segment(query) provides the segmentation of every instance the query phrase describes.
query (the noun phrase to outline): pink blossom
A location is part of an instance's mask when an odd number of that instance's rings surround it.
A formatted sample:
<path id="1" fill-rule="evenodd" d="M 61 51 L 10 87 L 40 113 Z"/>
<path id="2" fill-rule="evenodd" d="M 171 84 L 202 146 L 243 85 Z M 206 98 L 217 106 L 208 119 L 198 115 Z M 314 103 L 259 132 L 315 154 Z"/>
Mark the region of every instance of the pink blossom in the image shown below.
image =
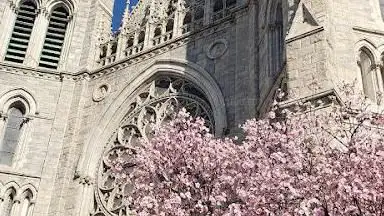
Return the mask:
<path id="1" fill-rule="evenodd" d="M 242 127 L 246 138 L 239 144 L 228 138 L 222 139 L 213 137 L 205 126 L 203 119 L 192 119 L 185 111 L 178 114 L 177 118 L 157 129 L 152 140 L 144 141 L 135 158 L 137 166 L 133 173 L 125 173 L 123 160 L 114 160 L 116 177 L 134 182 L 134 189 L 128 201 L 133 211 L 142 216 L 174 215 L 211 216 L 306 215 L 320 216 L 353 215 L 384 215 L 384 129 L 384 118 L 379 112 L 370 110 L 369 102 L 359 95 L 354 93 L 349 85 L 341 88 L 345 100 L 342 106 L 336 104 L 319 111 L 311 111 L 314 105 L 310 103 L 297 104 L 296 111 L 273 109 L 265 119 L 255 119 L 247 121 Z"/>

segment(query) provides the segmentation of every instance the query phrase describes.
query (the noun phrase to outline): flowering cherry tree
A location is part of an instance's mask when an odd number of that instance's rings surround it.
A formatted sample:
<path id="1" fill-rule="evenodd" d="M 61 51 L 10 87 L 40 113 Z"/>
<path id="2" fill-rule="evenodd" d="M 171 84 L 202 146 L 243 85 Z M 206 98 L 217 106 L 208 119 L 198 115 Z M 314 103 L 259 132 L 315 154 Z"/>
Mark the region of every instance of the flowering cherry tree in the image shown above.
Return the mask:
<path id="1" fill-rule="evenodd" d="M 346 85 L 342 87 L 344 102 L 341 106 L 334 97 L 327 98 L 332 102 L 323 109 L 315 111 L 322 101 L 314 101 L 302 104 L 296 104 L 296 109 L 284 109 L 278 102 L 266 118 L 249 120 L 242 127 L 246 137 L 240 142 L 229 138 L 223 139 L 213 137 L 205 126 L 202 119 L 193 119 L 184 111 L 180 112 L 175 119 L 155 130 L 155 134 L 151 140 L 142 142 L 142 146 L 136 150 L 134 162 L 130 159 L 119 158 L 115 160 L 115 176 L 122 181 L 132 181 L 131 193 L 124 198 L 129 205 L 134 215 L 216 216 L 291 215 L 314 215 L 318 216 L 339 215 L 384 215 L 384 118 L 373 104 L 355 93 L 352 86 Z M 136 165 L 132 172 L 132 164 Z"/>

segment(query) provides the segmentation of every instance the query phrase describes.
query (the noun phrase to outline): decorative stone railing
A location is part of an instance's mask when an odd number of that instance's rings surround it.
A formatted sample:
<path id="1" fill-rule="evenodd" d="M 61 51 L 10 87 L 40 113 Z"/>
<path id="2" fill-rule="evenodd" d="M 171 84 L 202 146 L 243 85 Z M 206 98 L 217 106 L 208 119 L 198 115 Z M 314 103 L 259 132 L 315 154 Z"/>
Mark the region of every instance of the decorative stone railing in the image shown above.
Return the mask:
<path id="1" fill-rule="evenodd" d="M 192 31 L 192 24 L 190 23 L 191 24 L 186 24 L 181 27 L 182 31 L 182 34 L 184 34 L 188 33 Z"/>
<path id="2" fill-rule="evenodd" d="M 191 20 L 191 22 L 180 26 L 173 29 L 178 29 L 175 31 L 169 31 L 162 34 L 154 37 L 148 37 L 149 33 L 154 31 L 154 26 L 150 26 L 149 29 L 141 29 L 136 32 L 129 32 L 129 34 L 120 34 L 115 37 L 119 38 L 115 38 L 106 44 L 103 44 L 103 47 L 108 47 L 107 52 L 101 52 L 107 54 L 100 55 L 100 59 L 97 62 L 98 66 L 104 66 L 112 63 L 120 59 L 129 57 L 144 51 L 147 49 L 152 49 L 169 41 L 176 38 L 179 38 L 199 30 L 208 25 L 214 23 L 216 23 L 227 18 L 235 11 L 234 9 L 239 7 L 232 6 L 230 7 L 224 8 L 218 11 L 206 15 L 206 20 L 203 16 L 197 20 Z M 112 48 L 113 46 L 113 42 L 118 43 L 116 48 L 117 53 L 113 54 Z M 146 33 L 146 35 L 142 36 L 141 33 Z M 137 43 L 139 39 L 140 43 Z M 158 25 L 155 27 L 158 28 Z M 138 38 L 141 37 L 141 40 Z"/>
<path id="3" fill-rule="evenodd" d="M 165 42 L 173 38 L 173 31 L 169 31 L 171 32 L 166 32 L 163 37 L 163 42 Z"/>
<path id="4" fill-rule="evenodd" d="M 161 43 L 162 41 L 161 42 L 162 36 L 160 35 L 158 36 L 156 36 L 152 41 L 152 45 L 155 46 Z"/>
<path id="5" fill-rule="evenodd" d="M 157 36 L 156 37 L 152 39 L 152 45 L 155 46 L 156 46 L 173 38 L 173 31 L 169 31 L 171 32 L 166 32 L 165 34 Z"/>
<path id="6" fill-rule="evenodd" d="M 97 61 L 98 66 L 103 66 L 108 65 L 116 61 L 116 53 L 114 54 L 110 54 L 112 55 L 101 58 Z"/>
<path id="7" fill-rule="evenodd" d="M 144 43 L 139 43 L 141 44 L 137 44 L 137 45 L 126 48 L 123 52 L 123 56 L 126 57 L 133 55 L 140 52 L 144 49 Z"/>
<path id="8" fill-rule="evenodd" d="M 127 47 L 129 48 L 125 49 L 123 53 L 125 57 L 126 57 L 130 56 L 134 54 L 134 48 L 132 47 Z"/>

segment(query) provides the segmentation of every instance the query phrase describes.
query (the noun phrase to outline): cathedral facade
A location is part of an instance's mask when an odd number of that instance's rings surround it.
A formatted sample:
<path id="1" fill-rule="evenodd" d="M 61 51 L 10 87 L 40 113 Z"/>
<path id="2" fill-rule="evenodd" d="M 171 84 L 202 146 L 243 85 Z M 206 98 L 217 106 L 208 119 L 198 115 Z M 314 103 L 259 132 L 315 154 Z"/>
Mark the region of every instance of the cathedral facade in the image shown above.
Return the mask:
<path id="1" fill-rule="evenodd" d="M 147 137 L 152 123 L 159 124 L 168 118 L 177 108 L 184 107 L 194 116 L 203 117 L 214 135 L 227 136 L 241 133 L 237 126 L 248 119 L 263 115 L 270 105 L 276 89 L 283 88 L 290 93 L 289 101 L 304 101 L 321 99 L 337 93 L 337 84 L 343 81 L 351 82 L 356 80 L 356 85 L 375 103 L 380 103 L 377 93 L 384 92 L 384 25 L 382 14 L 384 2 L 380 0 L 262 0 L 140 0 L 132 11 L 126 10 L 118 33 L 110 33 L 113 0 L 0 0 L 0 216 L 129 216 L 129 205 L 121 199 L 130 193 L 130 185 L 116 182 L 111 172 L 110 159 L 125 153 L 128 160 L 132 156 L 127 149 L 134 149 L 140 138 Z"/>

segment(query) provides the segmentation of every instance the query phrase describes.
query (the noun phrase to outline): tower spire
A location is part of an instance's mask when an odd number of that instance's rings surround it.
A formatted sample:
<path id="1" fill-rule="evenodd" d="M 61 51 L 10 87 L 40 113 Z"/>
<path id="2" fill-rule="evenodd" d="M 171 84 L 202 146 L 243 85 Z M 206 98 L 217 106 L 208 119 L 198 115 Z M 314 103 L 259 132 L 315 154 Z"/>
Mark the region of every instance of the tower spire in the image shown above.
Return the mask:
<path id="1" fill-rule="evenodd" d="M 123 18 L 123 22 L 129 17 L 130 13 L 131 4 L 131 0 L 127 0 L 126 5 L 126 7 L 124 11 Z"/>
<path id="2" fill-rule="evenodd" d="M 127 0 L 126 6 L 126 10 L 130 11 L 131 1 L 132 0 Z"/>

